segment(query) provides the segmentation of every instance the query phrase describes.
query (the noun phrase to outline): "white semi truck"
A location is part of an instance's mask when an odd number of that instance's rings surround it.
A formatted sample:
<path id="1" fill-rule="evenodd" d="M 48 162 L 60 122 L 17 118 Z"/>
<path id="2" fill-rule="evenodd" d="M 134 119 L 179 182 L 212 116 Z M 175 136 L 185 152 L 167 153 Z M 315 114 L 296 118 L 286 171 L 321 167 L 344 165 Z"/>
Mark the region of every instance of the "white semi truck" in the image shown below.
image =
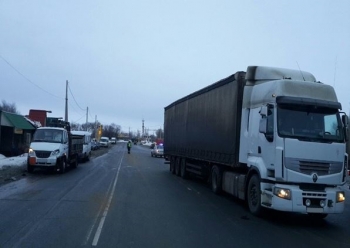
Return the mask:
<path id="1" fill-rule="evenodd" d="M 32 173 L 35 168 L 41 168 L 52 169 L 60 173 L 64 173 L 69 166 L 76 168 L 78 165 L 78 160 L 82 155 L 83 151 L 84 137 L 80 135 L 75 135 L 70 132 L 70 123 L 59 120 L 50 127 L 40 127 L 35 132 L 28 152 L 27 167 L 28 172 Z"/>
<path id="2" fill-rule="evenodd" d="M 249 66 L 246 72 L 238 72 L 174 102 L 165 108 L 164 125 L 164 153 L 170 164 L 171 172 L 184 178 L 191 174 L 208 178 L 215 193 L 226 192 L 247 201 L 250 212 L 258 216 L 264 208 L 293 212 L 306 213 L 318 218 L 323 218 L 331 213 L 342 213 L 345 205 L 345 194 L 342 187 L 346 183 L 348 156 L 346 152 L 348 117 L 341 111 L 341 106 L 332 87 L 317 81 L 313 75 L 304 71 L 255 66 Z"/>

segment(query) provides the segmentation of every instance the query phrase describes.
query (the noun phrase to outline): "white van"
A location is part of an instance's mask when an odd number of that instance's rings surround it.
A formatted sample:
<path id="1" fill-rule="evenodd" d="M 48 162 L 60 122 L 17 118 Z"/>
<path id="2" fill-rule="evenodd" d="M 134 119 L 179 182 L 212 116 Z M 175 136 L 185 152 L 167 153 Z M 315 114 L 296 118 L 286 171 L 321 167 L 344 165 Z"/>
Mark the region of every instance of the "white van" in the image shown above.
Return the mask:
<path id="1" fill-rule="evenodd" d="M 107 147 L 108 149 L 110 142 L 108 137 L 101 137 L 99 143 L 101 147 Z"/>
<path id="2" fill-rule="evenodd" d="M 81 161 L 86 161 L 90 160 L 91 154 L 91 133 L 86 131 L 71 131 L 71 133 L 75 135 L 84 136 L 83 152 L 82 153 L 80 157 Z"/>

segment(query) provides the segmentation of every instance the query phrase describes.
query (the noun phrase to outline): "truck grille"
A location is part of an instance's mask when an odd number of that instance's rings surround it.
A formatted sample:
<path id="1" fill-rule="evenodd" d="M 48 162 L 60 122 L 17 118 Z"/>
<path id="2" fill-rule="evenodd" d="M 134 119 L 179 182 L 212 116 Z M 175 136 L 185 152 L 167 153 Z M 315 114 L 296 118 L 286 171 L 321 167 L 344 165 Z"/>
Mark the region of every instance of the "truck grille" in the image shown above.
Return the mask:
<path id="1" fill-rule="evenodd" d="M 328 175 L 333 174 L 340 173 L 342 169 L 342 162 L 330 162 L 326 163 L 315 160 L 303 160 L 288 158 L 286 158 L 285 163 L 286 168 L 295 171 L 305 174 L 310 175 L 313 173 L 317 173 L 319 175 Z"/>
<path id="2" fill-rule="evenodd" d="M 50 156 L 51 152 L 49 151 L 35 151 L 36 156 L 39 158 L 48 158 Z"/>

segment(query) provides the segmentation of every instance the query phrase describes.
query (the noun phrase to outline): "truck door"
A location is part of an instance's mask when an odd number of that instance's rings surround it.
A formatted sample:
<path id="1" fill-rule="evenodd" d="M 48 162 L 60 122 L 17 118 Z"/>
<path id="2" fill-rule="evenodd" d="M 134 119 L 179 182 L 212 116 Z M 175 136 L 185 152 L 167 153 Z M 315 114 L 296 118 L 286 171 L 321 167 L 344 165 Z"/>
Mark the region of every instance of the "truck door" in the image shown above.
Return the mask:
<path id="1" fill-rule="evenodd" d="M 275 113 L 275 109 L 273 105 L 269 104 L 266 107 L 267 110 L 265 114 L 261 114 L 261 117 L 259 129 L 260 133 L 258 141 L 258 152 L 260 155 L 267 169 L 269 169 L 273 170 L 275 165 L 275 130 L 274 119 Z"/>

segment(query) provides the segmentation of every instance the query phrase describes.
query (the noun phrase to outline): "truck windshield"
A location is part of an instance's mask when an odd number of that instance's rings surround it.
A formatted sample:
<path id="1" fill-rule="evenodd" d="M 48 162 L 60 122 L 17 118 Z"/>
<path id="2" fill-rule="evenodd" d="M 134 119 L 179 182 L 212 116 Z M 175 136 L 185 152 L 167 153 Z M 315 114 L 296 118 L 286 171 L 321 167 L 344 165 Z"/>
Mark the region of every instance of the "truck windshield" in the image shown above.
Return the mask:
<path id="1" fill-rule="evenodd" d="M 337 110 L 328 108 L 320 108 L 313 106 L 302 106 L 296 107 L 294 104 L 292 108 L 288 106 L 279 105 L 277 112 L 277 119 L 278 135 L 281 137 L 285 137 L 296 138 L 301 140 L 325 142 L 344 142 L 344 137 L 341 119 Z"/>
<path id="2" fill-rule="evenodd" d="M 43 142 L 58 143 L 62 143 L 63 141 L 63 132 L 62 130 L 48 129 L 37 129 L 33 137 L 33 142 Z"/>

